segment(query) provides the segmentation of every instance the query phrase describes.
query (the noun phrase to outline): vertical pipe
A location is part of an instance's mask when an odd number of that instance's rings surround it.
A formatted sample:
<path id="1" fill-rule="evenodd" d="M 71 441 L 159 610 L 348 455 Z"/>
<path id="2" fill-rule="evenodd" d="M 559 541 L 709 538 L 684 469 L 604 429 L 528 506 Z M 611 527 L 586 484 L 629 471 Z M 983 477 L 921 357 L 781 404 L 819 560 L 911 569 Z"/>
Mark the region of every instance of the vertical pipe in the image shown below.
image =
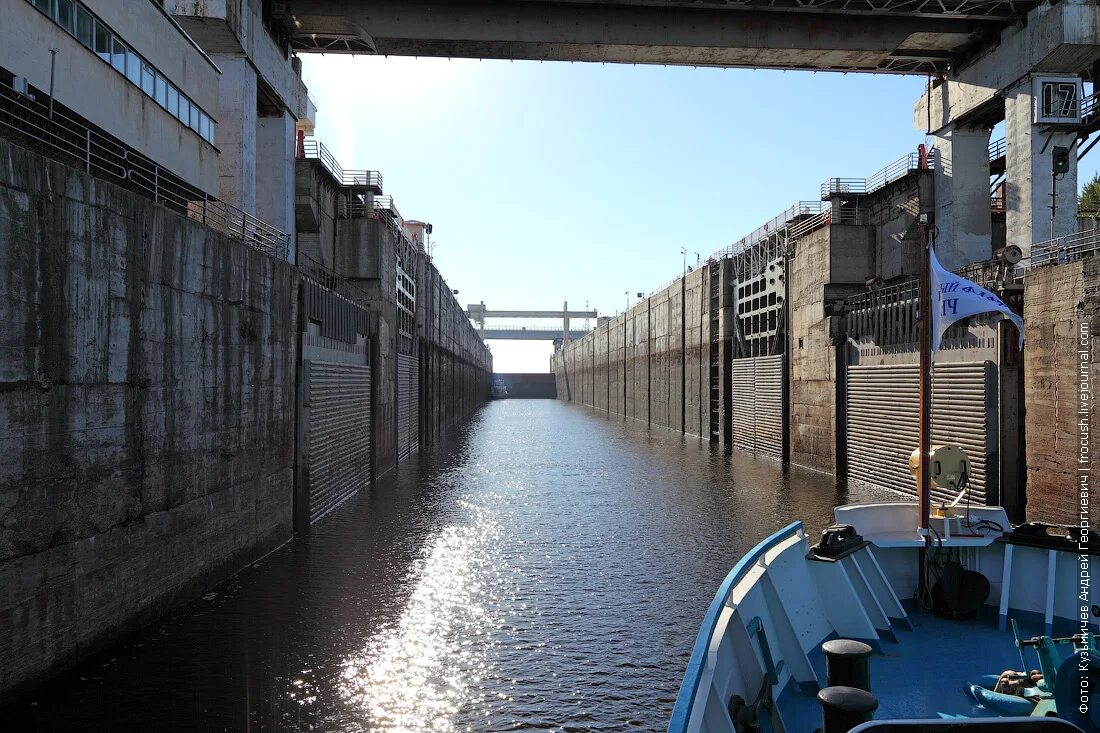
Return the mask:
<path id="1" fill-rule="evenodd" d="M 920 307 L 919 342 L 919 396 L 920 400 L 919 417 L 919 453 L 918 486 L 919 527 L 922 535 L 926 535 L 929 526 L 930 492 L 929 458 L 931 439 L 931 306 L 929 242 L 927 214 L 921 213 L 920 218 L 920 282 L 919 303 Z M 922 545 L 919 554 L 918 578 L 921 597 L 927 592 L 925 572 L 925 551 Z"/>
<path id="2" fill-rule="evenodd" d="M 49 93 L 49 98 L 48 117 L 51 122 L 54 116 L 54 104 L 55 78 L 56 56 L 58 52 L 58 48 L 50 48 L 49 51 L 51 55 L 50 80 Z"/>
<path id="3" fill-rule="evenodd" d="M 680 434 L 686 433 L 686 375 L 687 369 L 686 338 L 686 328 L 688 324 L 686 317 L 686 298 L 687 276 L 686 271 L 681 280 L 680 305 L 680 378 Z"/>
<path id="4" fill-rule="evenodd" d="M 1052 161 L 1051 184 L 1051 191 L 1050 195 L 1051 199 L 1050 210 L 1049 233 L 1049 239 L 1052 240 L 1055 238 L 1055 221 L 1057 205 L 1056 190 L 1057 175 L 1054 169 L 1053 159 Z M 52 96 L 51 103 L 52 105 Z"/>
<path id="5" fill-rule="evenodd" d="M 781 391 L 781 422 L 782 426 L 781 447 L 781 460 L 784 465 L 788 465 L 791 460 L 791 412 L 790 401 L 791 389 L 792 353 L 789 334 L 790 304 L 790 271 L 791 249 L 789 245 L 784 248 L 782 262 L 783 287 L 782 292 L 783 302 L 780 312 L 785 337 L 781 342 L 783 346 L 783 357 Z"/>
<path id="6" fill-rule="evenodd" d="M 646 422 L 647 426 L 652 424 L 652 377 L 651 370 L 653 341 L 651 309 L 651 298 L 646 298 L 646 313 L 647 319 L 646 338 L 647 342 L 646 349 Z"/>
<path id="7" fill-rule="evenodd" d="M 304 454 L 308 438 L 309 424 L 308 420 L 309 412 L 307 408 L 309 391 L 308 377 L 302 358 L 302 349 L 304 325 L 308 320 L 307 283 L 300 278 L 295 290 L 297 317 L 293 345 L 295 356 L 294 363 L 296 392 L 294 402 L 295 417 L 294 421 L 295 429 L 294 471 L 295 483 L 292 501 L 292 513 L 295 533 L 309 529 L 309 500 L 307 478 Z"/>

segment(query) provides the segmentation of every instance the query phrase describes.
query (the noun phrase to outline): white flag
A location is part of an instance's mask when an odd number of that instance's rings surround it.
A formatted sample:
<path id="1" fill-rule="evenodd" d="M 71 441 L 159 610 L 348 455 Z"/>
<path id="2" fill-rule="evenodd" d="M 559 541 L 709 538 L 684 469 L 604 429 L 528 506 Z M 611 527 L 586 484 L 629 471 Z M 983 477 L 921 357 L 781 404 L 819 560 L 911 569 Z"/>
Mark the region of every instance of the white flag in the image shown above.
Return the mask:
<path id="1" fill-rule="evenodd" d="M 1011 310 L 998 296 L 973 282 L 945 270 L 938 261 L 933 247 L 929 247 L 930 257 L 930 288 L 932 296 L 932 359 L 940 346 L 943 335 L 952 324 L 961 319 L 981 313 L 992 312 L 1000 312 L 1013 321 L 1018 329 L 1020 347 L 1024 341 L 1024 324 L 1022 318 Z"/>

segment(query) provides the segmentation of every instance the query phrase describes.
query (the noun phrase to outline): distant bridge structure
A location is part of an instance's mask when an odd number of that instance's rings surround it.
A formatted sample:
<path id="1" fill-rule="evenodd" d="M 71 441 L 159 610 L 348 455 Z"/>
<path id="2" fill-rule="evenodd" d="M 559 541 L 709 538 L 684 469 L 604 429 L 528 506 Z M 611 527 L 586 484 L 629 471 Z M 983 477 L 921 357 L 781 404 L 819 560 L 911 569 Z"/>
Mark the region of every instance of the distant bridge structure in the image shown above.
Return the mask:
<path id="1" fill-rule="evenodd" d="M 536 326 L 532 327 L 509 327 L 487 328 L 481 331 L 484 340 L 545 340 L 562 341 L 566 340 L 564 330 L 560 328 L 544 326 Z M 569 329 L 568 334 L 568 340 L 573 340 L 581 338 L 588 334 L 591 330 L 583 329 Z"/>
<path id="2" fill-rule="evenodd" d="M 560 311 L 550 310 L 488 310 L 483 303 L 467 305 L 467 315 L 477 326 L 483 340 L 495 339 L 514 340 L 549 340 L 566 342 L 570 340 L 580 338 L 587 334 L 589 329 L 578 329 L 570 328 L 570 319 L 581 318 L 585 319 L 598 318 L 598 312 L 593 310 L 570 311 L 566 301 Z M 524 319 L 553 319 L 561 321 L 562 327 L 546 326 L 509 326 L 486 329 L 486 320 L 493 318 Z"/>

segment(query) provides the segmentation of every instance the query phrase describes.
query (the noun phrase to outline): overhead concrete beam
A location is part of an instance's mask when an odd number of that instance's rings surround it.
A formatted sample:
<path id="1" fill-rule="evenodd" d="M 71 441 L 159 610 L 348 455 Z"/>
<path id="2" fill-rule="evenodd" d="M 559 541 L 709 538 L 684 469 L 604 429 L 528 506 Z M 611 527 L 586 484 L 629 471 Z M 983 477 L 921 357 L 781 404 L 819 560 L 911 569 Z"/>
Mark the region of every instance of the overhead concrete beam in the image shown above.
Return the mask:
<path id="1" fill-rule="evenodd" d="M 467 315 L 472 318 L 554 318 L 558 319 L 565 318 L 593 318 L 598 317 L 597 311 L 534 311 L 512 310 L 485 310 L 469 309 Z"/>
<path id="2" fill-rule="evenodd" d="M 369 32 L 380 54 L 451 57 L 590 61 L 799 69 L 886 71 L 892 53 L 937 59 L 982 36 L 995 34 L 1003 20 L 841 14 L 667 6 L 644 6 L 604 3 L 518 2 L 430 2 L 426 0 L 380 0 L 373 2 L 347 2 L 336 0 L 294 0 L 292 8 L 304 34 L 329 32 L 327 18 L 345 27 L 348 20 Z"/>
<path id="3" fill-rule="evenodd" d="M 952 123 L 957 127 L 988 116 L 992 110 L 998 118 L 1003 117 L 1004 93 L 1028 74 L 1038 72 L 1083 73 L 1100 59 L 1100 7 L 1090 0 L 1066 0 L 1058 4 L 1039 6 L 1030 12 L 1025 26 L 1006 29 L 1002 34 L 998 46 L 963 69 L 958 75 L 943 82 L 921 97 L 915 105 L 914 122 L 916 128 L 936 133 Z"/>

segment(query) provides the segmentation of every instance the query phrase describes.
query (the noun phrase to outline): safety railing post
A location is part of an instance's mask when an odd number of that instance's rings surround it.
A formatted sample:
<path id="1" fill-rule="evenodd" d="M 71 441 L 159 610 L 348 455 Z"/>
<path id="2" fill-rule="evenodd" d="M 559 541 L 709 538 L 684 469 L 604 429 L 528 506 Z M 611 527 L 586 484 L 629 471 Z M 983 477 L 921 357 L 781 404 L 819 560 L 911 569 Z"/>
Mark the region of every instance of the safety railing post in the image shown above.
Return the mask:
<path id="1" fill-rule="evenodd" d="M 91 129 L 86 127 L 85 134 L 85 172 L 89 174 L 91 173 L 91 157 L 92 153 L 91 148 Z"/>

